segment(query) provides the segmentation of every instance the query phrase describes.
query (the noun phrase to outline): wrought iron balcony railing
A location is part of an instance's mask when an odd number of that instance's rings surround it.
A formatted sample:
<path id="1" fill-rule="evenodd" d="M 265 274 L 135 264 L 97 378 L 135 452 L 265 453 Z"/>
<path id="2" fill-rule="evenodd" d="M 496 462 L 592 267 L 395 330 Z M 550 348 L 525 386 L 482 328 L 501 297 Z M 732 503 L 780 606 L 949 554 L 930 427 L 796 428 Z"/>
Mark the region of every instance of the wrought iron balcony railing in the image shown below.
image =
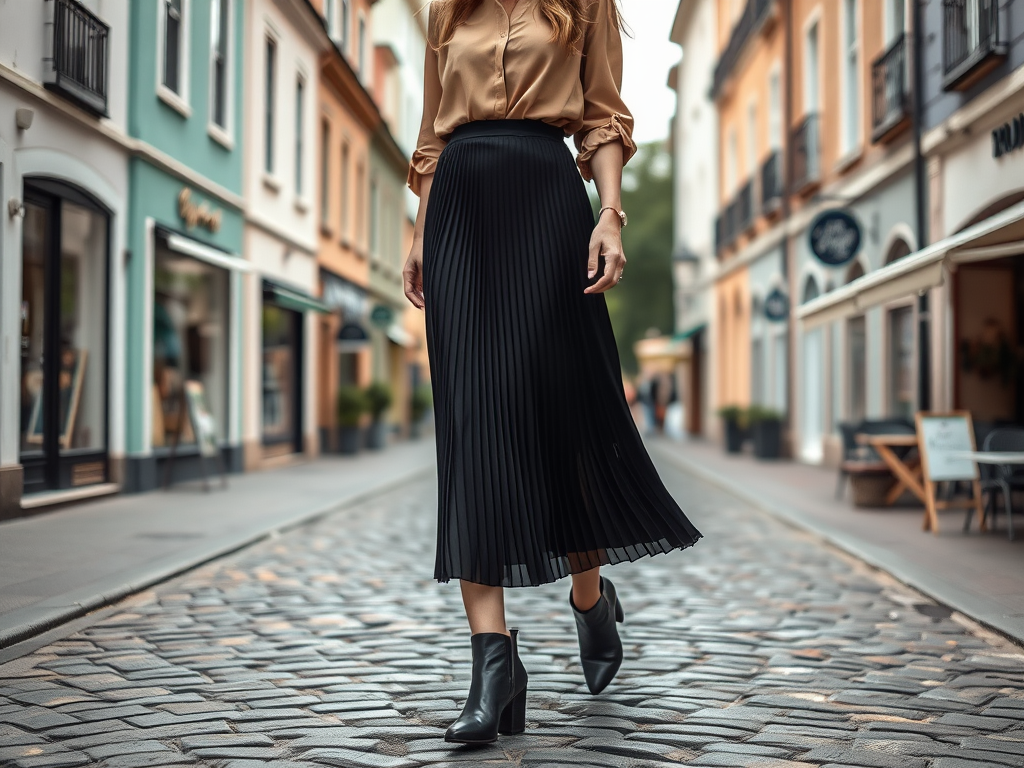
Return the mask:
<path id="1" fill-rule="evenodd" d="M 907 60 L 907 44 L 905 34 L 901 34 L 891 47 L 872 63 L 872 141 L 879 141 L 909 120 L 909 86 Z"/>
<path id="2" fill-rule="evenodd" d="M 84 108 L 98 115 L 105 116 L 107 112 L 109 48 L 109 27 L 77 0 L 46 0 L 52 32 L 49 38 L 50 54 L 45 60 L 50 69 L 46 74 L 46 87 L 71 99 Z"/>
<path id="3" fill-rule="evenodd" d="M 754 201 L 754 180 L 752 177 L 740 190 L 735 198 L 737 225 L 737 232 L 744 232 L 752 226 L 755 218 Z"/>
<path id="4" fill-rule="evenodd" d="M 783 192 L 783 171 L 781 151 L 775 149 L 761 166 L 761 210 L 766 213 L 771 212 L 781 204 Z"/>
<path id="5" fill-rule="evenodd" d="M 982 71 L 982 65 L 1005 56 L 1006 46 L 1000 39 L 999 0 L 943 0 L 943 86 L 947 89 L 956 89 L 970 84 Z"/>
<path id="6" fill-rule="evenodd" d="M 793 162 L 793 192 L 799 192 L 814 183 L 820 181 L 820 143 L 819 116 L 816 112 L 806 116 L 798 128 L 794 131 L 792 140 Z"/>
<path id="7" fill-rule="evenodd" d="M 777 0 L 747 0 L 745 7 L 715 68 L 711 94 L 712 98 L 716 98 L 736 66 L 749 39 L 761 29 L 765 22 L 774 12 Z"/>

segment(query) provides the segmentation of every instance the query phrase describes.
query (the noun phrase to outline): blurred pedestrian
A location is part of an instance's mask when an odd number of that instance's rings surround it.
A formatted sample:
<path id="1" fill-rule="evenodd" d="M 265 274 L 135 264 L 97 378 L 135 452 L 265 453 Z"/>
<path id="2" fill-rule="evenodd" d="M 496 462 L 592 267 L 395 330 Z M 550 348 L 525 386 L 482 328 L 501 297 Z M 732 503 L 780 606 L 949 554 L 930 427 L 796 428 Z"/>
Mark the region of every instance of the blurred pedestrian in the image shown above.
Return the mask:
<path id="1" fill-rule="evenodd" d="M 430 4 L 421 129 L 409 170 L 409 186 L 420 198 L 413 245 L 403 273 L 408 300 L 423 311 L 434 398 L 438 468 L 438 518 L 435 580 L 459 579 L 471 631 L 472 681 L 464 710 L 444 736 L 450 742 L 481 744 L 524 729 L 527 673 L 517 653 L 516 631 L 506 628 L 502 587 L 533 586 L 572 576 L 569 604 L 576 621 L 585 680 L 592 693 L 601 692 L 623 661 L 616 624 L 624 615 L 612 583 L 600 575 L 598 567 L 692 545 L 701 536 L 665 489 L 633 424 L 621 383 L 618 354 L 603 293 L 618 284 L 625 265 L 620 230 L 627 220 L 620 208 L 622 167 L 635 152 L 632 116 L 620 96 L 622 53 L 619 12 L 613 0 L 435 0 Z M 595 180 L 601 201 L 596 221 L 581 177 Z M 563 138 L 573 134 L 578 153 L 575 161 Z"/>

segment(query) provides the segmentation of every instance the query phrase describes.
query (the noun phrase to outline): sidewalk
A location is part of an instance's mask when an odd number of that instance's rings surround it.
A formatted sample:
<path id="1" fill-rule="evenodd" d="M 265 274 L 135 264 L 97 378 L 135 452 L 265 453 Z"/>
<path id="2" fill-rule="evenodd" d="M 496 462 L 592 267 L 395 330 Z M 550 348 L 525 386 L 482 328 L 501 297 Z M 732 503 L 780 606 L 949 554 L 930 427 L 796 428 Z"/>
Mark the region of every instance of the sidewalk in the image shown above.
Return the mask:
<path id="1" fill-rule="evenodd" d="M 1004 517 L 1000 516 L 1000 530 L 980 534 L 974 519 L 970 533 L 962 533 L 963 511 L 939 513 L 940 535 L 922 532 L 923 508 L 914 506 L 868 509 L 853 507 L 848 487 L 843 500 L 835 499 L 837 471 L 790 462 L 759 461 L 748 455 L 727 455 L 720 446 L 701 441 L 680 442 L 647 438 L 651 452 L 726 489 L 744 501 L 806 529 L 946 605 L 1024 644 L 1024 540 L 1008 541 Z"/>
<path id="2" fill-rule="evenodd" d="M 364 452 L 353 457 L 332 456 L 273 470 L 231 476 L 226 491 L 215 482 L 207 494 L 199 482 L 178 485 L 167 491 L 118 496 L 0 524 L 0 649 L 122 598 L 197 565 L 250 544 L 278 530 L 301 523 L 415 477 L 423 477 L 434 471 L 435 455 L 432 434 L 418 440 L 395 444 L 380 452 Z"/>

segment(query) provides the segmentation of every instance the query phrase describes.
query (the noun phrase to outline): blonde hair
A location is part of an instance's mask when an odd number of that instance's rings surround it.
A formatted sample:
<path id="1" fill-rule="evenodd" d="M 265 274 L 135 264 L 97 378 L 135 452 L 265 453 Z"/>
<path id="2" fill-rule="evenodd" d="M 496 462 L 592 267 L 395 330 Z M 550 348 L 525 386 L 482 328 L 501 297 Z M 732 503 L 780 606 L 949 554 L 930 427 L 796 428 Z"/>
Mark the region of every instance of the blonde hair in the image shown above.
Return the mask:
<path id="1" fill-rule="evenodd" d="M 584 35 L 584 25 L 589 17 L 589 9 L 597 0 L 540 0 L 540 12 L 553 29 L 551 41 L 556 42 L 570 52 L 577 51 Z M 436 51 L 450 42 L 457 26 L 465 21 L 479 5 L 482 0 L 433 0 L 423 7 L 431 7 L 430 28 L 427 43 Z M 622 25 L 621 15 L 614 0 L 609 0 L 613 10 L 613 21 L 619 30 Z"/>

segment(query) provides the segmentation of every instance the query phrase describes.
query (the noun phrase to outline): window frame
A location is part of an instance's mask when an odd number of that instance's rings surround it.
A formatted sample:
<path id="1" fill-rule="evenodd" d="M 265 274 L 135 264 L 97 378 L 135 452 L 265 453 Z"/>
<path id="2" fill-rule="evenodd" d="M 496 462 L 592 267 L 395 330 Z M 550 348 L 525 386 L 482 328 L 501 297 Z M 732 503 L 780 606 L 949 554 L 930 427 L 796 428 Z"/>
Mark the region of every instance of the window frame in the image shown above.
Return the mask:
<path id="1" fill-rule="evenodd" d="M 330 229 L 330 175 L 331 145 L 331 121 L 325 116 L 321 116 L 320 145 L 320 223 L 322 230 L 329 233 Z"/>
<path id="2" fill-rule="evenodd" d="M 190 100 L 191 56 L 191 0 L 181 0 L 181 13 L 179 21 L 178 58 L 178 91 L 174 90 L 165 84 L 166 74 L 166 21 L 170 0 L 161 0 L 157 17 L 156 76 L 155 92 L 159 99 L 186 119 L 191 117 L 192 111 Z"/>
<path id="3" fill-rule="evenodd" d="M 862 142 L 862 102 L 861 95 L 863 91 L 861 80 L 862 30 L 861 18 L 862 4 L 859 0 L 843 0 L 841 10 L 840 81 L 841 86 L 840 103 L 841 118 L 838 125 L 839 133 L 840 157 L 847 157 L 857 152 Z M 851 37 L 850 23 L 851 3 L 853 28 Z"/>
<path id="4" fill-rule="evenodd" d="M 340 214 L 339 233 L 341 244 L 346 247 L 349 243 L 350 225 L 350 184 L 351 162 L 351 142 L 346 138 L 342 139 L 339 160 L 340 164 L 339 177 L 339 210 Z"/>
<path id="5" fill-rule="evenodd" d="M 304 167 L 306 150 L 305 132 L 307 122 L 305 113 L 307 108 L 306 98 L 308 79 L 303 71 L 299 70 L 296 74 L 295 83 L 295 120 L 293 186 L 293 191 L 297 201 L 306 200 L 305 188 L 306 178 Z"/>
<path id="6" fill-rule="evenodd" d="M 264 34 L 263 57 L 263 120 L 263 173 L 265 177 L 275 178 L 277 156 L 275 145 L 277 134 L 274 116 L 278 90 L 277 84 L 278 60 L 278 48 L 279 44 L 277 36 L 267 29 Z"/>
<path id="7" fill-rule="evenodd" d="M 212 30 L 213 17 L 211 12 L 209 109 L 208 132 L 211 137 L 229 149 L 234 148 L 234 107 L 235 103 L 234 68 L 235 44 L 233 31 L 235 27 L 235 0 L 217 0 L 226 11 L 226 32 L 222 29 L 222 38 L 224 38 L 224 75 L 223 95 L 224 125 L 216 123 L 216 70 L 218 51 L 213 39 Z"/>

